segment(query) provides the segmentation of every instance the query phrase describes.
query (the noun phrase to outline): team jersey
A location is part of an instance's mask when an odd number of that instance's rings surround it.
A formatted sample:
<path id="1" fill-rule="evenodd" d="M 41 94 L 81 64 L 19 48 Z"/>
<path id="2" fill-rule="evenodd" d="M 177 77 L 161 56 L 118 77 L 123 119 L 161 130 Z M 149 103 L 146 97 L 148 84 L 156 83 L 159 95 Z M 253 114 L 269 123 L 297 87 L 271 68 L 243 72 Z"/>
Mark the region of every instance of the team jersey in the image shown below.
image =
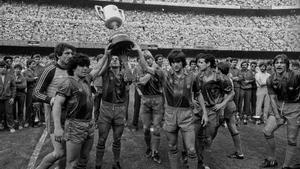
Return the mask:
<path id="1" fill-rule="evenodd" d="M 215 70 L 211 70 L 213 71 L 206 71 L 199 73 L 195 80 L 193 87 L 193 90 L 195 93 L 200 92 L 202 93 L 205 103 L 206 107 L 212 107 L 217 104 L 221 103 L 224 99 L 225 94 L 229 93 L 233 90 L 233 86 L 231 81 L 229 77 L 220 73 L 215 72 Z"/>
<path id="2" fill-rule="evenodd" d="M 103 91 L 102 100 L 103 100 L 110 103 L 125 103 L 127 98 L 127 92 L 126 88 L 127 82 L 125 82 L 124 75 L 124 74 L 125 73 L 121 72 L 117 75 L 116 75 L 109 69 L 103 74 L 102 79 L 103 77 Z"/>
<path id="3" fill-rule="evenodd" d="M 67 119 L 75 119 L 86 120 L 90 121 L 92 118 L 93 106 L 93 102 L 91 88 L 90 84 L 91 82 L 90 78 L 86 77 L 87 78 L 77 80 L 70 76 L 67 78 L 59 85 L 58 90 L 56 94 L 62 96 L 66 98 L 65 102 L 63 106 L 63 112 L 62 114 L 66 116 Z"/>
<path id="4" fill-rule="evenodd" d="M 34 90 L 34 95 L 36 100 L 41 102 L 50 104 L 51 98 L 54 97 L 58 89 L 58 87 L 65 79 L 68 75 L 66 69 L 56 63 L 56 64 L 49 65 L 43 72 L 37 83 L 37 84 Z"/>
<path id="5" fill-rule="evenodd" d="M 297 73 L 293 71 L 287 71 L 281 76 L 275 73 L 270 76 L 267 81 L 267 83 L 268 93 L 271 95 L 277 95 L 279 101 L 283 101 L 291 103 L 300 103 L 300 74 Z"/>

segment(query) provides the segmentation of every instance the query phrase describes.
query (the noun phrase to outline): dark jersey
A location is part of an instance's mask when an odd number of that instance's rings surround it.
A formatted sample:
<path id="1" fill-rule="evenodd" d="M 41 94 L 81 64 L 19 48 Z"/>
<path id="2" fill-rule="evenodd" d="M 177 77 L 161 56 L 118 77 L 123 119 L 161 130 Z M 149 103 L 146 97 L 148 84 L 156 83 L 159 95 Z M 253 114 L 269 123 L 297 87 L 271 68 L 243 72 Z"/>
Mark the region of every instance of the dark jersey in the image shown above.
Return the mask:
<path id="1" fill-rule="evenodd" d="M 232 83 L 229 77 L 224 75 L 220 73 L 216 73 L 215 71 L 205 71 L 207 72 L 202 72 L 197 76 L 193 86 L 193 91 L 197 93 L 197 92 L 201 92 L 203 96 L 205 103 L 206 107 L 211 107 L 222 102 L 224 99 L 225 94 L 226 94 L 230 93 L 233 89 Z"/>
<path id="2" fill-rule="evenodd" d="M 68 77 L 64 82 L 60 84 L 58 88 L 57 95 L 60 95 L 66 98 L 66 100 L 63 106 L 63 110 L 62 115 L 66 115 L 64 116 L 68 119 L 92 120 L 93 105 L 92 92 L 91 93 L 90 81 L 88 77 L 83 79 L 77 80 L 72 77 Z"/>
<path id="3" fill-rule="evenodd" d="M 178 78 L 175 74 L 174 72 L 170 71 L 164 76 L 163 87 L 163 88 L 166 99 L 168 105 L 174 107 L 182 107 L 186 108 L 191 107 L 192 103 L 192 94 L 193 76 L 186 73 L 184 73 L 182 77 Z"/>
<path id="4" fill-rule="evenodd" d="M 162 83 L 163 73 L 162 71 L 158 69 L 150 78 L 145 85 L 140 85 L 138 86 L 141 91 L 143 95 L 161 95 L 162 93 Z"/>
<path id="5" fill-rule="evenodd" d="M 279 101 L 283 101 L 293 103 L 300 103 L 300 74 L 297 73 L 292 71 L 287 71 L 289 72 L 285 72 L 282 76 L 280 76 L 275 73 L 273 74 L 268 78 L 267 83 L 268 93 L 271 95 L 277 95 Z"/>
<path id="6" fill-rule="evenodd" d="M 102 99 L 107 102 L 112 103 L 125 103 L 126 101 L 127 94 L 126 91 L 126 86 L 127 84 L 124 79 L 124 73 L 121 72 L 117 75 L 115 75 L 109 68 L 103 75 L 103 92 Z"/>

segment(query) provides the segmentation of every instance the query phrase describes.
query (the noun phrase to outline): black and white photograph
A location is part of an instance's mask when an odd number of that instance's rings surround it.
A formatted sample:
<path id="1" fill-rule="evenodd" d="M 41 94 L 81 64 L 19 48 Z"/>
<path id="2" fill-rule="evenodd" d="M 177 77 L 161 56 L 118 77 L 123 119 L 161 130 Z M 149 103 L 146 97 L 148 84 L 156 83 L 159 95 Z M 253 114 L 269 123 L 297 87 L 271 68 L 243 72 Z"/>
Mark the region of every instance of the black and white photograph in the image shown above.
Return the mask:
<path id="1" fill-rule="evenodd" d="M 300 0 L 92 0 L 0 0 L 0 169 L 300 169 Z"/>

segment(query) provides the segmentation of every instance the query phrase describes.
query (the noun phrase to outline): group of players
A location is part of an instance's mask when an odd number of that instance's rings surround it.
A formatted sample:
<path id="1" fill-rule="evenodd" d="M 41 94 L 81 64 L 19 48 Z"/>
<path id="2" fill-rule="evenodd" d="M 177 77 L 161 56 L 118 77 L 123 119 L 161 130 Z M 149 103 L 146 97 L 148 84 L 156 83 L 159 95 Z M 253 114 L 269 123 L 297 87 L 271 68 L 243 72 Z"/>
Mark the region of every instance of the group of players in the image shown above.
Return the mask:
<path id="1" fill-rule="evenodd" d="M 149 50 L 142 51 L 136 42 L 133 49 L 137 52 L 140 65 L 143 71 L 143 75 L 139 77 L 137 85 L 138 91 L 141 96 L 141 114 L 143 124 L 146 156 L 152 158 L 155 162 L 161 163 L 159 154 L 160 136 L 163 129 L 166 134 L 169 148 L 168 155 L 171 169 L 179 169 L 179 152 L 177 147 L 179 130 L 182 135 L 184 146 L 183 160 L 189 169 L 205 169 L 210 168 L 203 163 L 203 152 L 205 148 L 210 146 L 216 136 L 219 127 L 225 120 L 232 136 L 236 151 L 227 157 L 239 159 L 244 159 L 239 133 L 237 129 L 235 116 L 236 108 L 233 98 L 235 94 L 233 83 L 229 75 L 230 63 L 226 62 L 217 63 L 214 55 L 201 53 L 196 56 L 196 61 L 199 71 L 194 73 L 186 71 L 186 56 L 181 50 L 175 49 L 168 54 L 168 60 L 172 69 L 165 71 L 155 61 L 159 62 L 162 58 L 154 58 Z M 86 168 L 94 138 L 95 124 L 97 124 L 99 136 L 96 151 L 96 169 L 102 169 L 105 145 L 110 129 L 113 129 L 113 142 L 112 149 L 114 157 L 113 169 L 121 169 L 120 161 L 121 139 L 125 125 L 129 91 L 127 87 L 130 83 L 124 73 L 121 56 L 112 55 L 107 47 L 103 56 L 92 71 L 89 67 L 91 62 L 86 54 L 76 53 L 75 47 L 61 42 L 55 47 L 54 52 L 58 59 L 57 63 L 47 67 L 42 74 L 34 91 L 34 96 L 44 104 L 47 128 L 54 150 L 43 158 L 37 169 L 44 169 L 49 168 L 58 161 L 60 168 Z M 275 150 L 274 131 L 287 121 L 287 136 L 288 142 L 283 169 L 291 169 L 291 159 L 295 155 L 297 138 L 300 126 L 300 74 L 289 70 L 289 61 L 286 55 L 280 54 L 273 59 L 275 73 L 269 77 L 267 83 L 268 91 L 271 102 L 272 112 L 267 119 L 264 132 L 266 139 L 270 146 L 269 150 L 270 156 L 263 161 L 262 167 L 273 167 L 278 165 L 275 158 Z M 93 121 L 93 104 L 91 82 L 100 75 L 103 80 L 103 90 L 99 116 L 97 121 Z"/>

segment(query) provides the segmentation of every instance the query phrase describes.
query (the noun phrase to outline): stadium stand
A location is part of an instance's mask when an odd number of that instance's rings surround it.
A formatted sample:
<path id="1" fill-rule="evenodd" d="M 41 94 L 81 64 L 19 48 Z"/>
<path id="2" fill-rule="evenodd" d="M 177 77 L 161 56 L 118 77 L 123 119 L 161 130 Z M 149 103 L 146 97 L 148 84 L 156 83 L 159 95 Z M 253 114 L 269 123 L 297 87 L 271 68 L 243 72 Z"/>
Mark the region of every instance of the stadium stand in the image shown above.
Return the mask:
<path id="1" fill-rule="evenodd" d="M 204 47 L 221 50 L 223 49 L 253 51 L 300 51 L 300 46 L 299 38 L 300 34 L 299 26 L 300 24 L 300 15 L 270 16 L 242 16 L 232 15 L 202 14 L 190 12 L 173 12 L 155 11 L 125 10 L 126 22 L 118 31 L 128 32 L 132 38 L 141 43 L 157 44 L 161 47 L 170 47 L 193 48 Z M 3 36 L 1 40 L 40 41 L 48 41 L 53 42 L 62 41 L 77 42 L 106 43 L 109 36 L 113 32 L 104 27 L 104 24 L 100 21 L 93 8 L 83 7 L 75 7 L 51 4 L 35 4 L 12 2 L 4 2 L 1 8 L 4 14 L 1 18 L 3 25 Z M 223 4 L 232 3 L 242 3 L 239 1 L 232 1 L 225 0 L 221 1 L 196 1 L 205 4 L 212 2 L 214 6 L 219 3 Z M 272 1 L 273 5 L 295 5 L 295 1 L 280 1 Z M 246 1 L 250 4 L 260 5 L 271 1 Z"/>

